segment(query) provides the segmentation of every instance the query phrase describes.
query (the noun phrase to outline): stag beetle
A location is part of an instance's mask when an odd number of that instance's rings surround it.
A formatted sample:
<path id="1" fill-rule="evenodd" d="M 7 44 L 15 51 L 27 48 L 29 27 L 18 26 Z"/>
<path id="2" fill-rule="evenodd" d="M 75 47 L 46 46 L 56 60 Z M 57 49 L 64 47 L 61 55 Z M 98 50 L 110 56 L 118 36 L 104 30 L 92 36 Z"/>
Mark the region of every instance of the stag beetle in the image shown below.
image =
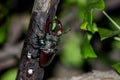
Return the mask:
<path id="1" fill-rule="evenodd" d="M 42 44 L 40 48 L 41 51 L 39 52 L 41 52 L 39 58 L 39 65 L 43 67 L 44 67 L 50 64 L 54 57 L 56 53 L 57 49 L 57 45 L 59 40 L 62 33 L 62 26 L 61 22 L 57 19 L 55 18 L 54 20 L 50 21 L 47 20 L 46 22 L 45 31 L 45 38 L 40 40 L 41 45 Z"/>

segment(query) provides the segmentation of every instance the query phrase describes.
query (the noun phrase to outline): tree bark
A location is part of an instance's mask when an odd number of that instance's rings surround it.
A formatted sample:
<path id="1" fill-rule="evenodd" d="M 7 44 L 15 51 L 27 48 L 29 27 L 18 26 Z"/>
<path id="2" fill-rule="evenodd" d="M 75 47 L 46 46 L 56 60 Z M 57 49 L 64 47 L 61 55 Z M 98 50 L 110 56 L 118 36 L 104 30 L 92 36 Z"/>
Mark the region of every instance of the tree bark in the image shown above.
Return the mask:
<path id="1" fill-rule="evenodd" d="M 45 28 L 46 20 L 51 21 L 53 20 L 57 9 L 57 6 L 59 2 L 59 0 L 35 0 L 31 16 L 28 32 L 24 42 L 24 45 L 22 50 L 20 62 L 18 70 L 18 74 L 17 75 L 16 80 L 43 80 L 44 72 L 44 68 L 39 65 L 39 58 L 40 58 L 39 56 L 41 52 L 40 53 L 40 49 L 39 40 L 45 36 Z"/>

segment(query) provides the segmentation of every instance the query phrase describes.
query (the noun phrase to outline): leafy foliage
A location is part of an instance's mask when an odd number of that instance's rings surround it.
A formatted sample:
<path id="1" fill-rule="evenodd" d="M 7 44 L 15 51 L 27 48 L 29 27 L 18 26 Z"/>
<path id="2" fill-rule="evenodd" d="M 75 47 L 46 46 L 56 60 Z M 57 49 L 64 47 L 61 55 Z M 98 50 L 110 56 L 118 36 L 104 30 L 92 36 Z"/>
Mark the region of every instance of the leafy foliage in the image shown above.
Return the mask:
<path id="1" fill-rule="evenodd" d="M 4 27 L 1 27 L 0 30 L 0 44 L 4 42 L 6 38 L 6 32 Z"/>
<path id="2" fill-rule="evenodd" d="M 110 37 L 112 37 L 118 34 L 120 34 L 120 31 L 118 30 L 115 31 L 103 28 L 99 28 L 99 32 L 101 39 L 102 40 L 106 39 Z"/>
<path id="3" fill-rule="evenodd" d="M 93 24 L 93 10 L 96 9 L 103 10 L 104 8 L 104 1 L 102 0 L 87 0 L 86 4 L 88 4 L 84 7 L 83 8 L 85 9 L 83 13 L 84 13 L 84 18 L 83 22 L 80 27 L 80 29 L 85 30 L 87 30 L 93 33 L 97 32 L 98 30 L 97 26 L 94 22 Z M 85 52 L 84 57 L 87 58 L 97 57 L 97 54 L 96 56 L 90 44 L 88 39 L 86 38 L 85 37 L 85 42 L 83 42 L 84 44 L 83 43 L 84 47 L 84 49 L 82 46 L 82 50 Z"/>
<path id="4" fill-rule="evenodd" d="M 86 33 L 86 36 L 84 36 L 85 38 L 83 40 L 81 45 L 80 46 L 80 50 L 83 58 L 85 59 L 92 58 L 96 58 L 98 57 L 95 53 L 90 43 L 91 38 L 93 35 L 93 34 L 97 32 L 100 35 L 101 41 L 107 39 L 111 37 L 114 37 L 114 39 L 120 40 L 119 36 L 120 32 L 120 26 L 111 18 L 110 17 L 105 11 L 103 11 L 105 7 L 104 0 L 67 0 L 64 2 L 68 4 L 66 5 L 71 4 L 73 5 L 74 4 L 78 6 L 80 10 L 79 11 L 78 15 L 81 21 L 81 18 L 83 22 L 82 23 L 80 26 L 81 31 L 82 30 L 85 30 L 86 32 L 90 32 L 91 34 Z M 118 29 L 112 30 L 114 29 L 103 28 L 99 28 L 94 21 L 94 16 L 93 14 L 95 9 L 99 9 L 98 10 L 103 12 L 103 13 L 112 23 L 113 24 L 112 27 L 115 26 L 117 27 L 114 27 Z M 118 68 L 118 64 L 115 64 L 114 68 L 120 73 L 120 68 Z M 68 52 L 67 51 L 67 49 L 65 53 L 70 53 L 72 51 Z M 71 55 L 67 55 L 65 56 L 69 56 Z M 69 42 L 67 45 L 70 44 Z M 88 37 L 89 35 L 90 37 L 90 38 Z M 117 21 L 119 21 L 118 19 Z"/>
<path id="5" fill-rule="evenodd" d="M 84 7 L 85 10 L 84 10 L 84 20 L 83 23 L 81 24 L 80 29 L 82 29 L 85 30 L 88 29 L 89 31 L 94 32 L 94 29 L 93 28 L 95 28 L 93 27 L 93 11 L 95 9 L 103 10 L 104 9 L 104 1 L 103 0 L 89 0 L 87 1 L 87 5 Z M 84 28 L 81 27 L 83 26 L 84 24 L 87 24 L 84 26 Z M 86 28 L 85 27 L 86 27 Z M 84 29 L 85 28 L 85 29 Z"/>
<path id="6" fill-rule="evenodd" d="M 84 58 L 86 59 L 91 58 L 97 58 L 97 56 L 94 51 L 92 47 L 89 43 L 88 37 L 86 35 L 85 38 L 81 46 L 81 53 L 82 53 Z"/>
<path id="7" fill-rule="evenodd" d="M 17 69 L 16 68 L 14 69 L 8 70 L 8 71 L 4 73 L 1 77 L 1 80 L 15 80 L 16 76 Z"/>
<path id="8" fill-rule="evenodd" d="M 120 72 L 120 63 L 117 63 L 113 65 L 113 67 L 119 74 Z"/>

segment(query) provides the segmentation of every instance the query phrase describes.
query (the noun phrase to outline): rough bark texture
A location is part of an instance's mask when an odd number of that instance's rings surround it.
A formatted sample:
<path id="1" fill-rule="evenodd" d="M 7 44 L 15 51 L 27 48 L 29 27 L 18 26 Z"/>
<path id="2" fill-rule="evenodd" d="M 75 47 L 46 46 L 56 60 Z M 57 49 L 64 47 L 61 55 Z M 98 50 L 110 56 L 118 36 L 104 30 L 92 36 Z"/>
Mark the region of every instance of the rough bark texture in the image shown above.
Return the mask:
<path id="1" fill-rule="evenodd" d="M 19 67 L 18 72 L 16 79 L 17 80 L 43 80 L 44 73 L 44 69 L 43 68 L 39 66 L 39 61 L 40 49 L 39 40 L 45 36 L 45 26 L 46 20 L 51 21 L 52 21 L 55 15 L 57 8 L 57 6 L 59 2 L 59 0 L 35 0 L 34 5 L 32 12 L 31 19 L 30 18 L 30 23 L 27 36 L 24 42 L 24 45 L 22 51 Z"/>

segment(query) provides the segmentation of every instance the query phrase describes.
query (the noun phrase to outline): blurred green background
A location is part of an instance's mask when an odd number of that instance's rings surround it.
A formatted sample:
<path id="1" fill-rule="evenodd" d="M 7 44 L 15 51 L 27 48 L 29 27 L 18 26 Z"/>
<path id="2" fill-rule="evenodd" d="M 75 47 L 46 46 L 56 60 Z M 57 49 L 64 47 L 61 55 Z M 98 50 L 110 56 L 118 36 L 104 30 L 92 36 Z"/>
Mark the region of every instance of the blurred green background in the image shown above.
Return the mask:
<path id="1" fill-rule="evenodd" d="M 45 79 L 48 80 L 54 80 L 59 77 L 68 77 L 74 75 L 78 75 L 91 71 L 95 69 L 100 70 L 105 70 L 103 71 L 114 69 L 120 72 L 120 40 L 120 31 L 102 12 L 102 10 L 105 10 L 112 19 L 119 25 L 120 25 L 120 0 L 60 0 L 60 3 L 56 14 L 63 25 L 63 34 L 59 43 L 58 53 L 53 61 L 49 66 L 45 68 Z M 0 3 L 0 80 L 15 80 L 16 72 L 17 72 L 17 68 L 20 57 L 22 47 L 29 23 L 31 13 L 34 1 L 35 0 L 1 0 Z"/>

